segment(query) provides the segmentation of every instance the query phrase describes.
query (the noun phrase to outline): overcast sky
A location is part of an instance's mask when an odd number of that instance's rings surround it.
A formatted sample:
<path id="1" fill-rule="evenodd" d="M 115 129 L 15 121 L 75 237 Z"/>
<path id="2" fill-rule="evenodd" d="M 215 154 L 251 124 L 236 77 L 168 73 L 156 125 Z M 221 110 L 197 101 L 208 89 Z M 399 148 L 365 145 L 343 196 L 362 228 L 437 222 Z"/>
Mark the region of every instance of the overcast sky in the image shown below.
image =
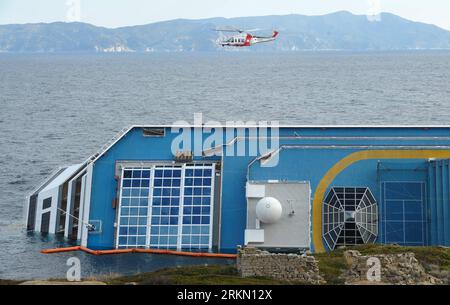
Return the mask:
<path id="1" fill-rule="evenodd" d="M 80 21 L 107 27 L 115 27 L 148 23 L 178 18 L 198 19 L 202 18 L 217 17 L 257 16 L 275 14 L 293 14 L 320 15 L 341 10 L 345 10 L 358 14 L 364 14 L 380 11 L 393 13 L 411 20 L 431 23 L 450 30 L 450 0 L 0 0 L 0 24 L 63 21 Z M 80 11 L 77 10 L 76 2 L 80 3 Z"/>

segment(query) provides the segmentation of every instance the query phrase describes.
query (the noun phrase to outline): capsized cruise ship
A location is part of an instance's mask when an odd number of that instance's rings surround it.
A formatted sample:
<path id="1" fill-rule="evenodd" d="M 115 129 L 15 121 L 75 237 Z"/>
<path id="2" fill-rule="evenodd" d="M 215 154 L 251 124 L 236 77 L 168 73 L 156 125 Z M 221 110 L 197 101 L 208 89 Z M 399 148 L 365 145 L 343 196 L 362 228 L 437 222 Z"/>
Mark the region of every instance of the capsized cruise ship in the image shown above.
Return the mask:
<path id="1" fill-rule="evenodd" d="M 341 246 L 370 243 L 395 244 L 409 246 L 450 245 L 450 127 L 428 126 L 285 126 L 277 128 L 254 126 L 133 126 L 123 131 L 109 142 L 97 153 L 81 163 L 58 169 L 28 196 L 26 228 L 31 231 L 61 235 L 91 249 L 125 249 L 134 248 L 229 252 L 235 252 L 238 246 L 250 245 L 270 249 L 329 251 Z"/>

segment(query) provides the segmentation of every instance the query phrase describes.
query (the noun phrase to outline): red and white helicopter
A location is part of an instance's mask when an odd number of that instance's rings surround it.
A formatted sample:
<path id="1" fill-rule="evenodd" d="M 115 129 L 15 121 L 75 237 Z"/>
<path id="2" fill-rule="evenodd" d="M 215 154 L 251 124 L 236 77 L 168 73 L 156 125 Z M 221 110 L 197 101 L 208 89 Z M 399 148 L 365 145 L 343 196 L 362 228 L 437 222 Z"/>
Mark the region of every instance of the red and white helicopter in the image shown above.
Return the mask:
<path id="1" fill-rule="evenodd" d="M 232 36 L 218 42 L 222 47 L 226 46 L 237 47 L 245 47 L 250 46 L 257 43 L 262 43 L 274 41 L 280 32 L 274 31 L 273 32 L 272 36 L 258 36 L 250 34 L 250 32 L 260 31 L 258 29 L 246 30 L 234 29 L 215 29 L 215 31 L 224 32 L 236 32 L 240 34 Z"/>

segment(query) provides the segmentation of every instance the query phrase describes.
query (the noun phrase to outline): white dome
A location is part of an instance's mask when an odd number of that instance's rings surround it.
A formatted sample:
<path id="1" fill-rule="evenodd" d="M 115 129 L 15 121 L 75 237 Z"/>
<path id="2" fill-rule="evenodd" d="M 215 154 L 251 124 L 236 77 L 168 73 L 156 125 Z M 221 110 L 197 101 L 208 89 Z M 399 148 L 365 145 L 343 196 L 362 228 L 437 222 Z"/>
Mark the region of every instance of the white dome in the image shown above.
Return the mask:
<path id="1" fill-rule="evenodd" d="M 269 223 L 267 224 L 273 223 L 279 220 L 281 216 L 282 212 L 282 208 L 281 204 L 276 198 L 270 197 L 265 197 L 258 201 L 258 202 L 256 206 L 256 215 L 259 220 L 264 223 Z"/>

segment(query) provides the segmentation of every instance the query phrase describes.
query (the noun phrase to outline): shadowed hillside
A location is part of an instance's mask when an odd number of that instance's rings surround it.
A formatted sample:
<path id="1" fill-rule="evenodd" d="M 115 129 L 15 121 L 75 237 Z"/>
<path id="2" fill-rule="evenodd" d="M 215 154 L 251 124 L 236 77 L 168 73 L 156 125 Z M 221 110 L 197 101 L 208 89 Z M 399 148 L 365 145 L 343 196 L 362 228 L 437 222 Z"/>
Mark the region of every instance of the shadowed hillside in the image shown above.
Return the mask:
<path id="1" fill-rule="evenodd" d="M 263 44 L 245 49 L 255 51 L 340 50 L 397 50 L 420 49 L 450 49 L 450 32 L 432 25 L 410 21 L 391 14 L 383 13 L 378 21 L 370 22 L 366 16 L 358 16 L 344 11 L 321 16 L 286 15 L 282 16 L 245 17 L 227 19 L 223 18 L 216 18 L 197 20 L 180 19 L 143 25 L 110 29 L 82 23 L 67 23 L 59 22 L 47 24 L 0 25 L 0 52 L 169 52 L 192 51 L 208 51 L 223 50 L 215 42 L 224 34 L 211 30 L 218 27 L 257 28 L 264 29 L 256 34 L 269 35 L 274 28 L 280 31 L 279 39 L 273 43 Z"/>

